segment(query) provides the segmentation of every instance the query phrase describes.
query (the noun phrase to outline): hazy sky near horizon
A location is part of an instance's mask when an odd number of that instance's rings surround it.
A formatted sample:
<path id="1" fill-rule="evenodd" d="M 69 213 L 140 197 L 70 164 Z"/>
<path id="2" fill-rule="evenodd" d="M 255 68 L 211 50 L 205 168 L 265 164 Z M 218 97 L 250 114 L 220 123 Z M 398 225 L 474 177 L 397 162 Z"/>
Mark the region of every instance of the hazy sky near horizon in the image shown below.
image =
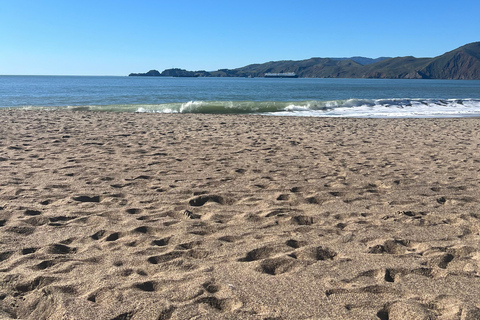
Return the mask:
<path id="1" fill-rule="evenodd" d="M 434 57 L 468 43 L 480 41 L 480 0 L 394 0 L 349 0 L 308 0 L 243 1 L 195 0 L 0 0 L 0 75 L 127 75 L 131 72 L 145 72 L 151 69 L 162 70 L 175 67 L 184 69 L 213 71 L 222 68 L 234 68 L 256 63 L 279 60 L 299 60 L 314 57 L 341 57 L 362 56 L 374 58 L 382 56 L 397 56 Z"/>

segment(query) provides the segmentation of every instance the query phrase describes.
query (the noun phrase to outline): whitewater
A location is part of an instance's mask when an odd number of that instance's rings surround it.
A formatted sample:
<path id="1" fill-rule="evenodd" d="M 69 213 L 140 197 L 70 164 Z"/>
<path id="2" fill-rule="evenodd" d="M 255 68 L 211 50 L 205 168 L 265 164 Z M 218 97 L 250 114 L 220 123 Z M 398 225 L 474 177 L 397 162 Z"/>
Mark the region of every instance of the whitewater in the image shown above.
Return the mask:
<path id="1" fill-rule="evenodd" d="M 258 114 L 284 116 L 340 117 L 467 117 L 480 115 L 480 99 L 406 99 L 356 99 L 325 101 L 306 101 L 284 102 L 267 101 L 263 102 L 249 101 L 191 101 L 184 103 L 173 103 L 160 105 L 140 106 L 125 106 L 124 111 L 170 113 L 241 114 Z M 104 107 L 92 107 L 92 109 L 100 110 Z M 110 106 L 111 110 L 122 107 Z"/>

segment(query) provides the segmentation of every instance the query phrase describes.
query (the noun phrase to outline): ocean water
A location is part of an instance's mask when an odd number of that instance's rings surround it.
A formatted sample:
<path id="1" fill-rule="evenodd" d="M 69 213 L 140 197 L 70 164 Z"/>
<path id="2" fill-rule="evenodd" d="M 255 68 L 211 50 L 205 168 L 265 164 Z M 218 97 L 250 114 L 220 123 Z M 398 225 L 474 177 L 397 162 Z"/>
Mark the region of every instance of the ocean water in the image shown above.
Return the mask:
<path id="1" fill-rule="evenodd" d="M 463 117 L 480 116 L 480 81 L 446 80 L 402 80 L 380 79 L 330 79 L 208 78 L 131 77 L 42 76 L 0 76 L 0 108 L 57 109 L 85 111 L 180 113 L 243 114 L 258 114 L 290 116 L 341 117 Z"/>

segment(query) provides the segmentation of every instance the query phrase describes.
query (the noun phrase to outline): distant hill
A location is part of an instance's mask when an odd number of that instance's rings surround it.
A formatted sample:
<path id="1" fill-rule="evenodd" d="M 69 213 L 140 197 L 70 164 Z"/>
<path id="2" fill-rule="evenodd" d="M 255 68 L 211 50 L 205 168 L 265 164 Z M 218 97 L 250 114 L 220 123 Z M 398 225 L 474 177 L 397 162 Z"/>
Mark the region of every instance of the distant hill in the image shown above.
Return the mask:
<path id="1" fill-rule="evenodd" d="M 260 64 L 253 64 L 234 69 L 222 69 L 215 71 L 189 71 L 181 69 L 168 69 L 160 73 L 154 69 L 144 74 L 130 74 L 130 76 L 163 76 L 186 77 L 264 77 L 266 73 L 295 73 L 298 77 L 309 78 L 378 78 L 401 79 L 455 79 L 480 80 L 480 42 L 474 42 L 461 47 L 434 58 L 416 58 L 411 56 L 391 58 L 382 57 L 375 59 L 362 57 L 340 58 L 313 58 L 297 61 L 289 60 L 268 62 Z"/>
<path id="2" fill-rule="evenodd" d="M 333 60 L 352 60 L 362 65 L 372 64 L 383 60 L 390 59 L 390 57 L 380 57 L 375 59 L 358 56 L 354 56 L 356 57 L 346 58 L 330 58 Z"/>
<path id="3" fill-rule="evenodd" d="M 431 59 L 423 68 L 418 71 L 420 76 L 423 78 L 442 79 L 466 79 L 464 80 L 480 79 L 480 42 L 475 42 L 446 53 L 438 57 Z"/>
<path id="4" fill-rule="evenodd" d="M 151 70 L 145 73 L 132 73 L 128 75 L 130 76 L 161 76 L 161 73 L 157 70 Z"/>
<path id="5" fill-rule="evenodd" d="M 206 77 L 211 76 L 211 73 L 204 71 L 189 71 L 182 69 L 176 68 L 172 68 L 174 69 L 168 69 L 164 70 L 161 74 L 159 71 L 155 70 L 151 70 L 146 73 L 132 73 L 128 75 L 130 76 L 156 76 L 177 77 Z"/>

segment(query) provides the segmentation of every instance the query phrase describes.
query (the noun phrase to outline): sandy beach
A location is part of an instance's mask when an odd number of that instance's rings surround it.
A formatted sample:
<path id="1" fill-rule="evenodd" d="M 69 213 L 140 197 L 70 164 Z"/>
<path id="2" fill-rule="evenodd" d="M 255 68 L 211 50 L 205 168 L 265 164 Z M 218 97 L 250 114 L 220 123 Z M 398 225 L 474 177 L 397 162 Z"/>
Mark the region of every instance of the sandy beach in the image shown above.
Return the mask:
<path id="1" fill-rule="evenodd" d="M 220 115 L 183 115 L 49 111 L 0 110 L 0 319 L 104 319 L 108 320 L 165 319 L 289 319 L 472 320 L 480 317 L 480 119 L 349 119 Z"/>

